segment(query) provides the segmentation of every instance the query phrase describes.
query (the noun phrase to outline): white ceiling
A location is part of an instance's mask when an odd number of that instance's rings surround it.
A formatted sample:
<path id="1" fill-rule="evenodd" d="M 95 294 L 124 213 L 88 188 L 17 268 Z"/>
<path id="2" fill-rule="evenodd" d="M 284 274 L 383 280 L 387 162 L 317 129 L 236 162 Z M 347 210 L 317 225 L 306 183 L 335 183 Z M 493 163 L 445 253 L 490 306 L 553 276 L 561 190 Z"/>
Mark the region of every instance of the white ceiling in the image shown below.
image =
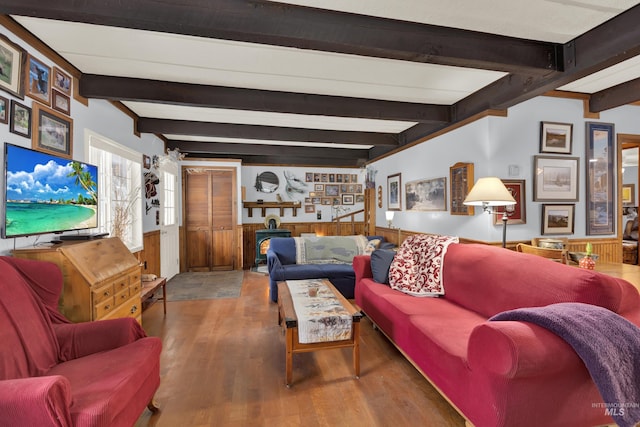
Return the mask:
<path id="1" fill-rule="evenodd" d="M 629 0 L 459 0 L 404 0 L 400 1 L 386 0 L 325 0 L 321 1 L 305 0 L 270 0 L 275 2 L 299 5 L 394 19 L 477 31 L 534 40 L 565 43 L 637 4 L 637 2 Z"/>
<path id="2" fill-rule="evenodd" d="M 83 73 L 210 85 L 432 104 L 451 105 L 506 75 L 502 72 L 360 56 L 139 30 L 11 15 L 14 19 Z M 448 0 L 395 0 L 287 0 L 285 3 L 478 31 L 535 40 L 563 43 L 571 40 L 639 3 L 635 1 L 613 0 Z M 125 102 L 125 106 L 141 117 L 301 128 L 361 131 L 397 134 L 413 126 L 415 122 L 218 109 L 145 102 Z M 640 76 L 639 56 L 559 88 L 563 90 L 592 93 Z M 274 144 L 310 146 L 308 142 L 254 140 L 171 134 L 164 137 L 179 140 Z M 324 146 L 342 147 L 326 140 Z M 368 144 L 348 147 L 368 149 Z"/>

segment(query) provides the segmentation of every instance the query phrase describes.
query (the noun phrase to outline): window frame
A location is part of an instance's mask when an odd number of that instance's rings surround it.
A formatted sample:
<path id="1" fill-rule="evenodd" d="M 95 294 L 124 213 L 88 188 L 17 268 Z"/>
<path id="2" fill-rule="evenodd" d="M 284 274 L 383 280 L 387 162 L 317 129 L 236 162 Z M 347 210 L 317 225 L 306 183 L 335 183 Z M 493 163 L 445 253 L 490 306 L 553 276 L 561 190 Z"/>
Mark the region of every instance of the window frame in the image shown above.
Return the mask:
<path id="1" fill-rule="evenodd" d="M 98 166 L 99 175 L 98 186 L 99 231 L 107 232 L 114 236 L 112 226 L 114 214 L 113 210 L 117 208 L 114 198 L 114 186 L 116 182 L 114 174 L 114 156 L 118 157 L 125 162 L 125 167 L 120 169 L 121 171 L 128 170 L 120 175 L 120 184 L 124 182 L 128 192 L 125 197 L 120 196 L 128 206 L 124 207 L 132 218 L 132 222 L 128 224 L 126 233 L 122 240 L 132 253 L 144 249 L 143 239 L 142 192 L 142 154 L 94 132 L 86 130 L 85 135 L 85 158 L 87 162 Z M 110 162 L 108 166 L 103 163 Z"/>

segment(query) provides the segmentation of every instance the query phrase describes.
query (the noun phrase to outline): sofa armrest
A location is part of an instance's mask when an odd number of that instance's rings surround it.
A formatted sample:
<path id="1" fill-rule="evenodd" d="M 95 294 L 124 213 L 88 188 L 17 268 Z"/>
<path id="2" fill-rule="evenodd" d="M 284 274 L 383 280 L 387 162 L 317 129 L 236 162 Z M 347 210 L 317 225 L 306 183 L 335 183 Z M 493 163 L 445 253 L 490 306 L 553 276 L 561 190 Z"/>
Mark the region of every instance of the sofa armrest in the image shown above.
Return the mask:
<path id="1" fill-rule="evenodd" d="M 60 345 L 60 357 L 62 361 L 72 360 L 78 358 L 99 352 L 113 349 L 126 345 L 146 336 L 145 332 L 137 321 L 132 318 L 118 318 L 114 319 L 103 320 L 96 322 L 88 322 L 72 324 L 54 324 L 54 329 Z"/>
<path id="2" fill-rule="evenodd" d="M 364 278 L 372 278 L 373 276 L 371 268 L 371 257 L 367 255 L 358 255 L 353 258 L 353 267 L 355 274 L 355 281 L 356 285 Z"/>
<path id="3" fill-rule="evenodd" d="M 24 426 L 59 426 L 64 427 L 72 425 L 70 410 L 72 399 L 70 383 L 67 379 L 61 376 L 56 376 L 33 377 L 0 381 L 0 419 L 3 425 Z"/>
<path id="4" fill-rule="evenodd" d="M 266 256 L 268 271 L 271 272 L 272 270 L 282 268 L 282 265 L 280 260 L 276 253 L 270 249 L 268 249 L 267 252 Z"/>
<path id="5" fill-rule="evenodd" d="M 585 369 L 579 357 L 569 344 L 551 332 L 541 327 L 528 323 L 516 321 L 489 321 L 474 328 L 469 339 L 468 352 L 469 367 L 473 371 L 488 371 L 494 374 L 511 379 L 553 374 Z"/>

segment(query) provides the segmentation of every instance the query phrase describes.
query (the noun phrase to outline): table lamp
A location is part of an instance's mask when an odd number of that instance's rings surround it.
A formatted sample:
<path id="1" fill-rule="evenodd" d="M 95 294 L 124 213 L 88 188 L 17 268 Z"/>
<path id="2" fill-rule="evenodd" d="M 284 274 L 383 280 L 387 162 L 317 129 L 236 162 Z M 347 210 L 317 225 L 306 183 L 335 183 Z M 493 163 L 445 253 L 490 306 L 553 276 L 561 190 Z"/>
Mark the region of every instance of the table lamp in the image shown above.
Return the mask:
<path id="1" fill-rule="evenodd" d="M 394 228 L 392 224 L 392 223 L 394 216 L 395 211 L 386 211 L 385 213 L 385 217 L 387 221 L 389 229 L 393 229 Z M 397 242 L 398 248 L 401 244 L 401 230 L 399 227 L 395 227 L 397 230 Z"/>
<path id="2" fill-rule="evenodd" d="M 388 225 L 389 228 L 392 228 L 392 223 L 394 216 L 394 211 L 387 211 L 386 210 L 385 215 Z"/>
<path id="3" fill-rule="evenodd" d="M 507 206 L 516 204 L 515 200 L 509 191 L 499 178 L 495 177 L 485 177 L 477 180 L 473 187 L 463 202 L 464 205 L 475 206 L 481 206 L 484 212 L 492 214 L 500 214 L 492 210 L 493 207 L 500 206 Z M 506 208 L 502 214 L 503 229 L 502 244 L 502 248 L 506 247 L 506 229 L 508 217 Z"/>

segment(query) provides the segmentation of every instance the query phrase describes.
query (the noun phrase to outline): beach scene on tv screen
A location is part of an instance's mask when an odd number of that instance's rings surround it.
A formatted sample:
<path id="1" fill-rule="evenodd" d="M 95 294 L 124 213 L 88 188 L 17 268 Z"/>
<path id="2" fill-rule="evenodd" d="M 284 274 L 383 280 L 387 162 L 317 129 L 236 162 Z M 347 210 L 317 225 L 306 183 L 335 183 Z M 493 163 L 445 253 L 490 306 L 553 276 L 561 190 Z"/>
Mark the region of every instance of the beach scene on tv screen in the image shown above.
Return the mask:
<path id="1" fill-rule="evenodd" d="M 6 213 L 5 224 L 7 237 L 97 227 L 97 170 L 95 166 L 13 146 L 7 146 L 6 161 Z"/>

